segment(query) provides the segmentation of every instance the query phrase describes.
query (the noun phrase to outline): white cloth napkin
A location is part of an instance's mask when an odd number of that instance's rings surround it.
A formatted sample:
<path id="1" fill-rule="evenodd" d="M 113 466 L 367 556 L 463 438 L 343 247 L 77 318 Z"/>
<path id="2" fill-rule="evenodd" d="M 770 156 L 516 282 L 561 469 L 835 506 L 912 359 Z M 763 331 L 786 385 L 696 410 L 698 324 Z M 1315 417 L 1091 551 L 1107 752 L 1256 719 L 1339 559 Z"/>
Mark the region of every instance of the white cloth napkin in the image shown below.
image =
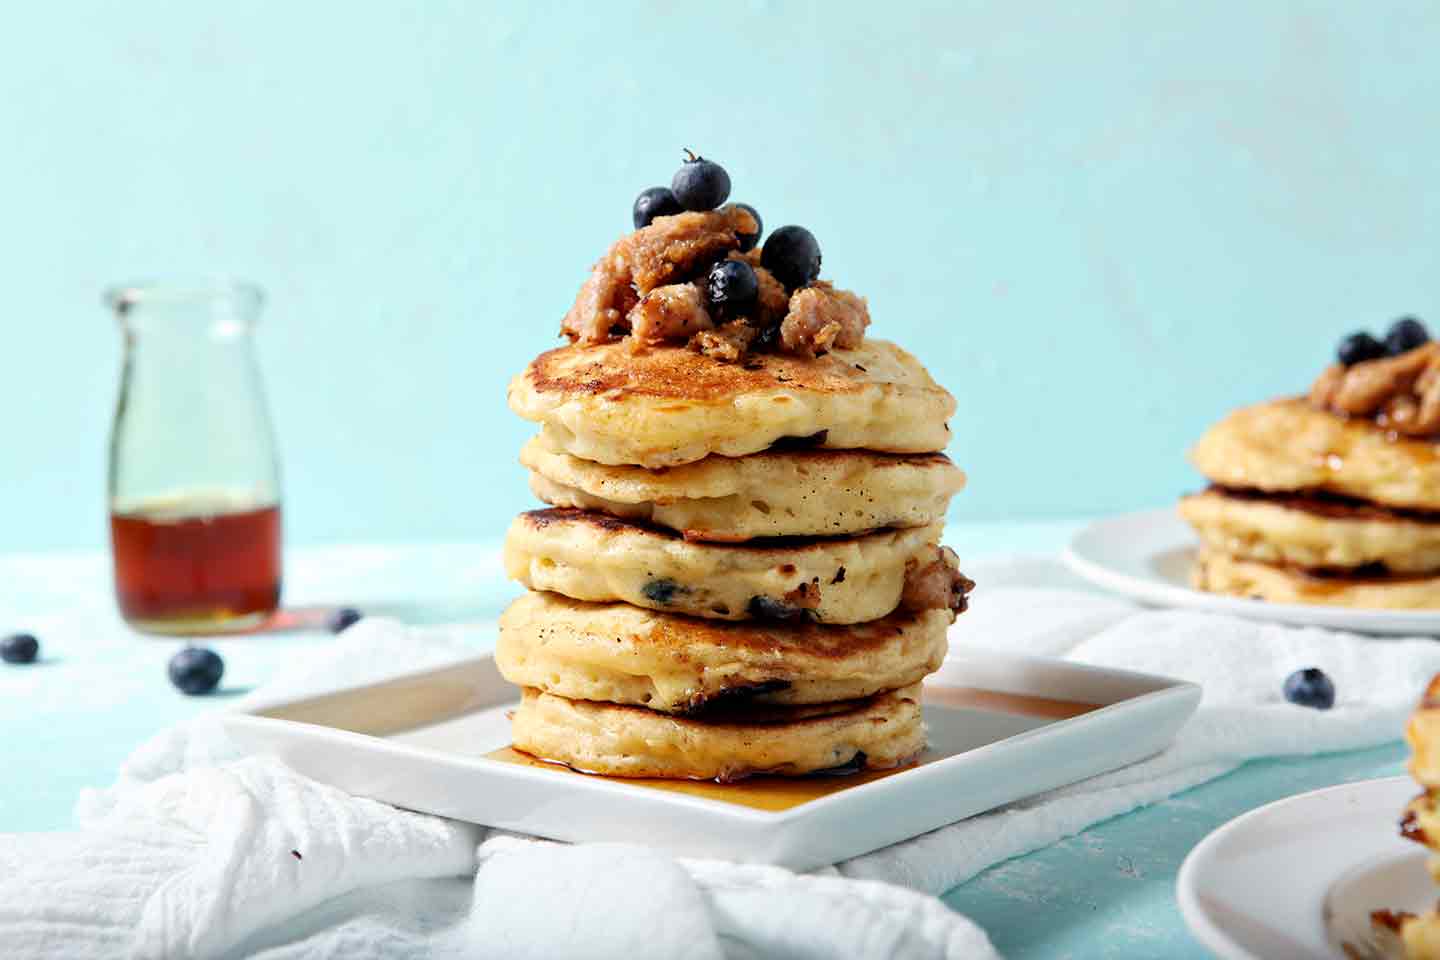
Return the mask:
<path id="1" fill-rule="evenodd" d="M 1150 760 L 992 812 L 806 876 L 768 867 L 685 860 L 630 845 L 555 845 L 392 808 L 305 779 L 266 757 L 240 757 L 213 719 L 166 731 L 136 751 L 113 787 L 81 796 L 74 833 L 0 836 L 0 944 L 6 957 L 239 957 L 289 958 L 612 957 L 994 957 L 984 933 L 932 897 L 995 863 L 1076 833 L 1086 826 L 1201 783 L 1252 757 L 1354 748 L 1394 740 L 1428 677 L 1440 669 L 1440 645 L 1428 640 L 1376 640 L 1177 611 L 1147 611 L 1083 588 L 1050 559 L 1025 558 L 977 567 L 977 602 L 954 628 L 953 643 L 993 646 L 1189 678 L 1205 686 L 1203 706 L 1170 750 Z M 357 626 L 251 700 L 271 700 L 377 678 L 395 663 L 412 670 L 471 653 L 450 630 L 411 629 L 376 619 Z M 1339 689 L 1335 710 L 1320 712 L 1285 704 L 1279 692 L 1284 676 L 1301 666 L 1321 666 Z"/>

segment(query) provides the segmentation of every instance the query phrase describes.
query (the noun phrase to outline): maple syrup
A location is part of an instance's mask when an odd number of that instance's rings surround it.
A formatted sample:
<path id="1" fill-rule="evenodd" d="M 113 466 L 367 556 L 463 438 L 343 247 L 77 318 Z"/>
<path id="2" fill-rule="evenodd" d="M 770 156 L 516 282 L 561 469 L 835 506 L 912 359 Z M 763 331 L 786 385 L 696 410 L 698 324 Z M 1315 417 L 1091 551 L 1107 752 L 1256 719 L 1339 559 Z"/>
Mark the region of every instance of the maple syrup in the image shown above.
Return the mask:
<path id="1" fill-rule="evenodd" d="M 580 772 L 553 761 L 548 761 L 508 746 L 483 754 L 488 759 L 579 776 L 599 777 L 641 787 L 731 803 L 768 811 L 781 811 L 851 788 L 899 774 L 946 757 L 946 752 L 931 745 L 914 761 L 896 768 L 847 774 L 819 774 L 797 777 L 759 775 L 729 783 L 707 780 L 644 778 L 627 778 Z M 942 708 L 979 710 L 1053 720 L 1073 718 L 1100 708 L 1099 704 L 1054 699 L 968 687 L 927 684 L 922 693 L 926 704 Z"/>
<path id="2" fill-rule="evenodd" d="M 242 508 L 181 502 L 127 511 L 112 511 L 110 524 L 115 570 L 116 596 L 122 615 L 131 625 L 146 632 L 175 634 L 223 632 L 250 628 L 262 622 L 278 608 L 281 589 L 281 517 L 278 505 Z"/>

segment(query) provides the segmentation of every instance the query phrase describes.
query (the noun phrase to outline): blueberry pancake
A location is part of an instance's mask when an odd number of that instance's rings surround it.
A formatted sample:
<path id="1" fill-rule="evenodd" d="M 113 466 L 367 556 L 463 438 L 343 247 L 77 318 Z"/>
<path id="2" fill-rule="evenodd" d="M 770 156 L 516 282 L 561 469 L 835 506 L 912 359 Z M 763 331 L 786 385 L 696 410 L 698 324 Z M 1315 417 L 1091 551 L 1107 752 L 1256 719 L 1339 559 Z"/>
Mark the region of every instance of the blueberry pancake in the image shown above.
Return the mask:
<path id="1" fill-rule="evenodd" d="M 914 683 L 938 668 L 946 653 L 950 612 L 898 613 L 866 624 L 831 626 L 803 623 L 703 621 L 656 613 L 624 604 L 590 604 L 547 593 L 530 592 L 503 613 L 495 656 L 502 675 L 513 683 L 571 698 L 644 706 L 656 712 L 702 714 L 710 705 L 743 699 L 776 704 L 810 704 L 853 699 Z"/>
<path id="2" fill-rule="evenodd" d="M 903 605 L 912 610 L 963 608 L 968 582 L 960 574 L 953 552 L 939 549 L 940 526 L 881 531 L 854 538 L 809 538 L 799 541 L 754 541 L 742 544 L 691 542 L 672 532 L 581 510 L 554 508 L 520 514 L 509 528 L 503 554 L 507 575 L 534 590 L 553 591 L 575 599 L 600 602 L 619 601 L 654 610 L 718 619 L 812 619 L 822 623 L 853 624 L 881 618 Z M 938 563 L 949 575 L 932 569 Z"/>
<path id="3" fill-rule="evenodd" d="M 799 707 L 737 703 L 703 720 L 670 716 L 637 707 L 565 698 L 527 688 L 511 722 L 515 747 L 530 754 L 586 772 L 626 777 L 657 777 L 732 781 L 756 774 L 794 776 L 825 771 L 888 769 L 914 760 L 925 748 L 918 684 L 856 700 Z"/>
<path id="4" fill-rule="evenodd" d="M 918 527 L 943 522 L 950 498 L 964 487 L 965 475 L 942 454 L 887 454 L 861 450 L 772 450 L 740 458 L 713 456 L 688 464 L 656 471 L 634 466 L 600 464 L 549 449 L 539 436 L 523 447 L 520 460 L 530 471 L 531 490 L 542 500 L 555 506 L 579 508 L 666 527 L 694 540 L 743 541 L 751 538 L 855 534 L 888 527 Z"/>

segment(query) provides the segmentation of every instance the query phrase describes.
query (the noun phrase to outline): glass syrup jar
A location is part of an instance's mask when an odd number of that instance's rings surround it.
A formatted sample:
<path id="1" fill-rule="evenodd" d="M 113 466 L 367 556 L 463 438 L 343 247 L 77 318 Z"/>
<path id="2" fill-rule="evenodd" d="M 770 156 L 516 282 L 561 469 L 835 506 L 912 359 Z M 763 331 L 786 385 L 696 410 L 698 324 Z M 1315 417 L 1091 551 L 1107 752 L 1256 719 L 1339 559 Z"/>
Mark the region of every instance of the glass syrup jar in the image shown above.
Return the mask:
<path id="1" fill-rule="evenodd" d="M 208 634 L 248 630 L 260 625 L 279 608 L 281 588 L 281 502 L 278 458 L 253 345 L 253 334 L 264 299 L 258 287 L 236 282 L 191 285 L 141 285 L 112 289 L 105 297 L 123 332 L 124 358 L 109 450 L 108 493 L 116 598 L 122 616 L 137 631 L 160 634 Z"/>

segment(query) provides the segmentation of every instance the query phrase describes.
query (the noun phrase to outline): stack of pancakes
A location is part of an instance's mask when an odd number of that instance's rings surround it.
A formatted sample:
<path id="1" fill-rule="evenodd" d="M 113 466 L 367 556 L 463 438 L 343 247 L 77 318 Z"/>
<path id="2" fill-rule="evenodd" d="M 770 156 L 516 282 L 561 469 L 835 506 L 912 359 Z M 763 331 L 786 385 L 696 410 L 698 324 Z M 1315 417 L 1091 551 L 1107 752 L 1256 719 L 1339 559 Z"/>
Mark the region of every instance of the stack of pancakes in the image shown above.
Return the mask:
<path id="1" fill-rule="evenodd" d="M 1209 430 L 1193 451 L 1192 460 L 1212 484 L 1206 491 L 1184 498 L 1179 511 L 1200 535 L 1202 546 L 1195 570 L 1196 587 L 1214 592 L 1282 602 L 1377 608 L 1440 608 L 1440 451 L 1433 439 L 1398 432 L 1381 418 L 1347 414 L 1321 405 L 1313 397 L 1284 399 L 1237 410 Z M 1396 362 L 1388 358 L 1354 366 L 1350 375 L 1371 373 L 1362 368 Z"/>
<path id="2" fill-rule="evenodd" d="M 1440 854 L 1440 674 L 1431 680 L 1421 701 L 1407 725 L 1406 738 L 1411 748 L 1410 773 L 1424 790 L 1406 807 L 1400 822 L 1401 836 L 1429 848 L 1434 854 Z M 1390 956 L 1402 956 L 1410 960 L 1440 960 L 1440 909 L 1432 909 L 1420 915 L 1380 910 L 1371 914 L 1373 929 Z M 1440 855 L 1432 855 L 1426 864 L 1436 883 L 1440 883 Z"/>
<path id="3" fill-rule="evenodd" d="M 507 572 L 531 590 L 504 613 L 496 655 L 502 674 L 524 690 L 511 724 L 515 748 L 589 773 L 730 780 L 758 772 L 795 775 L 820 771 L 893 767 L 913 759 L 925 746 L 918 685 L 945 657 L 947 629 L 970 587 L 939 540 L 946 506 L 965 478 L 942 453 L 955 403 L 910 354 L 884 341 L 870 340 L 814 358 L 770 352 L 727 364 L 675 345 L 636 350 L 627 342 L 568 346 L 541 354 L 509 387 L 511 409 L 542 427 L 521 454 L 536 495 L 553 506 L 517 517 L 504 547 Z"/>

